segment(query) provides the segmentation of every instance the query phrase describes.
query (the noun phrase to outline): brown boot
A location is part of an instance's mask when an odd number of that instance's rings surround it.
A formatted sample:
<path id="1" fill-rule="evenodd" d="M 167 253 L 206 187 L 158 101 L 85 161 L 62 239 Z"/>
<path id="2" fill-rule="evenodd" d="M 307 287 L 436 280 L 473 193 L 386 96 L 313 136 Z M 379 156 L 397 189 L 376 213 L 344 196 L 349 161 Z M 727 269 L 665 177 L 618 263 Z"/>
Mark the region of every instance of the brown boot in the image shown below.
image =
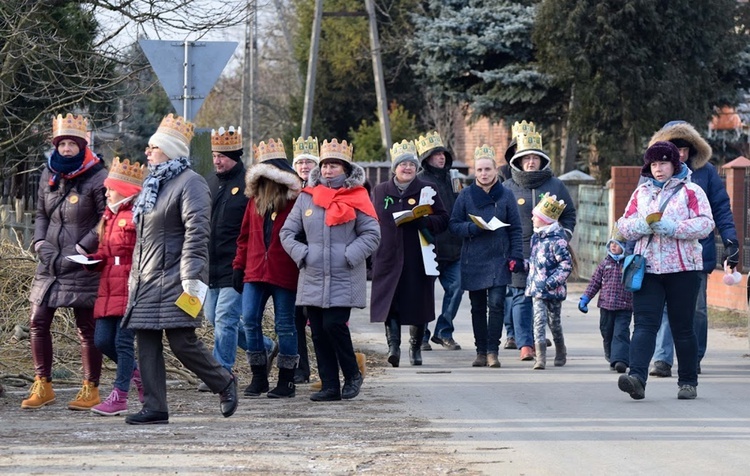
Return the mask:
<path id="1" fill-rule="evenodd" d="M 364 379 L 366 372 L 366 357 L 364 353 L 356 352 L 355 351 L 355 355 L 358 367 L 361 375 L 363 379 Z"/>
<path id="2" fill-rule="evenodd" d="M 542 370 L 546 368 L 546 343 L 536 343 L 535 346 L 536 354 L 535 359 L 535 363 L 532 369 L 538 370 Z"/>
<path id="3" fill-rule="evenodd" d="M 28 398 L 22 401 L 21 408 L 24 409 L 37 409 L 55 402 L 56 398 L 50 380 L 44 377 L 36 376 L 33 384 L 30 390 Z"/>
<path id="4" fill-rule="evenodd" d="M 472 367 L 483 367 L 487 366 L 487 354 L 481 353 L 477 353 L 477 355 L 475 359 L 472 364 Z"/>
<path id="5" fill-rule="evenodd" d="M 487 366 L 493 368 L 500 368 L 501 364 L 498 358 L 498 354 L 493 352 L 491 352 L 487 354 Z"/>
<path id="6" fill-rule="evenodd" d="M 89 410 L 93 407 L 101 403 L 98 386 L 95 383 L 84 380 L 83 385 L 81 389 L 74 400 L 68 403 L 68 408 L 71 410 Z"/>

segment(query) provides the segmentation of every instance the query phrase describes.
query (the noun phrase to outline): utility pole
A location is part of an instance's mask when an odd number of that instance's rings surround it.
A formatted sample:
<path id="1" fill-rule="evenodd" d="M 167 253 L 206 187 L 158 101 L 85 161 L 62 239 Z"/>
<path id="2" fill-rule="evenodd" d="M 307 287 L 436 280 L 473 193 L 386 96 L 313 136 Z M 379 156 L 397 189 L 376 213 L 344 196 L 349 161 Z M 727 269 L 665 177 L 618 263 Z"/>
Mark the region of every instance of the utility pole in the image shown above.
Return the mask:
<path id="1" fill-rule="evenodd" d="M 256 34 L 257 30 L 257 4 L 256 0 L 247 0 L 247 16 L 245 32 L 245 51 L 243 63 L 241 115 L 241 120 L 240 124 L 243 132 L 243 148 L 247 153 L 246 165 L 252 164 L 254 161 L 252 145 L 255 141 L 255 105 L 257 50 Z"/>
<path id="2" fill-rule="evenodd" d="M 311 126 L 313 111 L 315 85 L 316 79 L 317 61 L 323 13 L 323 0 L 316 0 L 311 37 L 311 42 L 308 61 L 308 66 L 306 80 L 306 87 L 304 99 L 304 107 L 301 131 L 301 137 L 306 138 L 311 135 Z"/>
<path id="3" fill-rule="evenodd" d="M 381 142 L 386 152 L 387 159 L 390 160 L 389 154 L 392 143 L 391 138 L 390 119 L 389 121 L 388 108 L 384 80 L 378 31 L 373 0 L 365 0 L 366 7 L 369 20 L 369 27 L 372 59 L 379 119 L 381 135 Z"/>

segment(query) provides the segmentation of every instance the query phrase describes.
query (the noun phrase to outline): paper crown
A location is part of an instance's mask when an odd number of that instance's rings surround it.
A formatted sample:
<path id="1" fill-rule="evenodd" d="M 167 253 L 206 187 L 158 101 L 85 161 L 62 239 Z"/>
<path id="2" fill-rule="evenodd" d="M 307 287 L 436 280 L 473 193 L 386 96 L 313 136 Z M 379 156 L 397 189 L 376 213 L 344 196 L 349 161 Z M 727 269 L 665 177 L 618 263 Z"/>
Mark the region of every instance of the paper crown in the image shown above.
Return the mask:
<path id="1" fill-rule="evenodd" d="M 542 138 L 540 133 L 536 132 L 530 132 L 526 134 L 520 134 L 516 137 L 517 143 L 516 155 L 521 152 L 528 150 L 537 150 L 542 151 Z"/>
<path id="2" fill-rule="evenodd" d="M 108 178 L 118 180 L 139 186 L 139 188 L 142 184 L 147 171 L 146 167 L 136 162 L 130 163 L 129 158 L 121 161 L 119 157 L 115 157 L 112 163 L 109 171 Z"/>
<path id="3" fill-rule="evenodd" d="M 161 133 L 175 138 L 189 145 L 194 135 L 194 131 L 195 125 L 182 117 L 171 113 L 163 118 L 156 132 L 157 133 Z"/>
<path id="4" fill-rule="evenodd" d="M 69 113 L 64 117 L 59 113 L 53 120 L 52 126 L 53 134 L 53 138 L 63 136 L 70 136 L 77 137 L 87 140 L 87 132 L 88 120 L 81 116 L 76 116 L 70 113 Z"/>
<path id="5" fill-rule="evenodd" d="M 293 158 L 296 158 L 301 155 L 307 155 L 316 157 L 320 157 L 318 139 L 310 136 L 306 139 L 301 137 L 298 139 L 293 139 Z"/>
<path id="6" fill-rule="evenodd" d="M 486 144 L 476 147 L 474 153 L 474 162 L 482 158 L 488 158 L 495 161 L 495 151 L 494 147 Z"/>
<path id="7" fill-rule="evenodd" d="M 420 135 L 418 139 L 415 142 L 417 154 L 420 156 L 426 152 L 439 147 L 445 148 L 444 144 L 440 136 L 437 131 L 433 131 L 435 132 L 428 133 L 424 136 Z"/>
<path id="8" fill-rule="evenodd" d="M 217 131 L 212 128 L 211 135 L 211 143 L 212 151 L 221 152 L 228 152 L 240 150 L 242 149 L 242 131 L 240 126 L 235 130 L 234 126 L 230 126 L 226 131 L 222 126 Z"/>
<path id="9" fill-rule="evenodd" d="M 400 157 L 406 155 L 411 155 L 417 158 L 417 149 L 413 141 L 402 140 L 400 143 L 394 143 L 390 150 L 391 161 L 394 162 Z"/>
<path id="10" fill-rule="evenodd" d="M 320 148 L 320 158 L 321 162 L 326 159 L 338 159 L 347 162 L 351 162 L 353 154 L 353 146 L 348 144 L 346 140 L 344 140 L 340 143 L 334 138 L 329 142 L 324 140 Z"/>
<path id="11" fill-rule="evenodd" d="M 532 213 L 547 223 L 551 223 L 558 220 L 567 205 L 562 199 L 558 201 L 556 195 L 549 195 L 549 193 L 545 193 L 538 204 L 534 208 Z"/>
<path id="12" fill-rule="evenodd" d="M 254 157 L 256 161 L 261 162 L 272 159 L 287 159 L 283 143 L 281 139 L 273 140 L 275 139 L 269 139 L 267 143 L 263 141 L 256 145 L 253 145 Z"/>
<path id="13" fill-rule="evenodd" d="M 611 233 L 611 237 L 610 239 L 621 243 L 625 243 L 627 240 L 620 232 L 618 227 L 616 223 L 615 223 L 612 228 Z"/>
<path id="14" fill-rule="evenodd" d="M 514 123 L 511 130 L 512 136 L 511 134 L 511 139 L 516 139 L 520 134 L 526 135 L 536 132 L 535 125 L 532 121 L 527 123 L 524 119 L 523 121 Z"/>

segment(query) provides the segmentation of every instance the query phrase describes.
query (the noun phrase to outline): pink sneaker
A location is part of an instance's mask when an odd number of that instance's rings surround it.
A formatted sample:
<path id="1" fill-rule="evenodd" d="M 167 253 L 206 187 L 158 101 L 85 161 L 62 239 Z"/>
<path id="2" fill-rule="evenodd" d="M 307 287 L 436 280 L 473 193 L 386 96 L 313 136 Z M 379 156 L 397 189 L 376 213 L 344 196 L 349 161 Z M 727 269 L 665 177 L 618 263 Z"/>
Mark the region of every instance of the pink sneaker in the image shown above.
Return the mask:
<path id="1" fill-rule="evenodd" d="M 91 408 L 91 411 L 100 415 L 109 416 L 116 416 L 121 414 L 127 412 L 127 403 L 128 393 L 115 388 L 112 391 L 105 401 Z"/>
<path id="2" fill-rule="evenodd" d="M 144 393 L 142 381 L 139 369 L 136 368 L 133 373 L 132 380 L 133 384 L 136 386 L 138 393 L 140 403 L 144 403 Z"/>

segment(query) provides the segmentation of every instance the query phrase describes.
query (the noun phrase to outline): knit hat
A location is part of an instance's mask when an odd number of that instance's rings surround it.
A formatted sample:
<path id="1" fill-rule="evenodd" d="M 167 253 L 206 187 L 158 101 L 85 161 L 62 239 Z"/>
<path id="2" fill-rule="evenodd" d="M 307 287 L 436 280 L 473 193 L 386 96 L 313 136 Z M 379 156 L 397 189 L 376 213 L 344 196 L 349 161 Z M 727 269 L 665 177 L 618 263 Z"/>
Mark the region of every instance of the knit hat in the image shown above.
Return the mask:
<path id="1" fill-rule="evenodd" d="M 419 159 L 418 160 L 416 147 L 413 141 L 402 140 L 402 142 L 393 144 L 390 151 L 391 161 L 392 159 L 391 171 L 395 173 L 397 166 L 401 163 L 407 161 L 414 163 L 418 170 L 420 166 Z"/>
<path id="2" fill-rule="evenodd" d="M 148 143 L 157 147 L 170 159 L 175 159 L 179 157 L 188 157 L 189 153 L 189 146 L 194 134 L 194 124 L 181 117 L 170 113 L 161 122 L 156 132 L 151 137 Z"/>
<path id="3" fill-rule="evenodd" d="M 141 190 L 144 177 L 145 177 L 146 167 L 136 162 L 132 163 L 127 159 L 121 162 L 119 157 L 114 157 L 108 176 L 104 182 L 105 187 L 113 189 L 124 197 L 129 197 L 138 194 Z"/>
<path id="4" fill-rule="evenodd" d="M 318 139 L 310 136 L 306 139 L 299 137 L 299 139 L 293 139 L 293 161 L 292 165 L 295 166 L 299 160 L 307 159 L 313 161 L 317 165 L 320 161 L 320 154 L 319 150 Z"/>
<path id="5" fill-rule="evenodd" d="M 674 168 L 674 173 L 678 173 L 681 169 L 681 163 L 679 157 L 679 150 L 673 143 L 666 141 L 660 141 L 651 145 L 646 151 L 643 158 L 644 164 L 641 171 L 641 175 L 647 177 L 653 177 L 650 167 L 652 163 L 660 161 L 666 161 L 671 162 Z"/>
<path id="6" fill-rule="evenodd" d="M 211 140 L 212 152 L 217 152 L 227 157 L 236 162 L 240 161 L 243 154 L 242 143 L 242 131 L 240 127 L 235 130 L 234 126 L 230 126 L 226 131 L 222 126 L 217 130 L 211 130 Z"/>
<path id="7" fill-rule="evenodd" d="M 87 129 L 88 121 L 82 116 L 75 116 L 69 113 L 64 118 L 60 113 L 54 118 L 52 123 L 53 135 L 52 142 L 56 149 L 62 140 L 73 140 L 81 151 L 88 145 L 87 134 Z"/>

